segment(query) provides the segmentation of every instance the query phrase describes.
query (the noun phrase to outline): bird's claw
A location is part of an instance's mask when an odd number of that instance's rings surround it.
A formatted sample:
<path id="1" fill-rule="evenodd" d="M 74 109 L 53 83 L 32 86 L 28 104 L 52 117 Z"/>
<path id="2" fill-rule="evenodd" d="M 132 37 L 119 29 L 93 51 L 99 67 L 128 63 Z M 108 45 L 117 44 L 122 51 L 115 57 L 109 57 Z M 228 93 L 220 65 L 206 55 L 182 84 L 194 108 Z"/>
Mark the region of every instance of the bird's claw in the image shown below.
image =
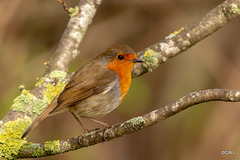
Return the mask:
<path id="1" fill-rule="evenodd" d="M 106 134 L 108 131 L 108 129 L 112 127 L 112 125 L 108 125 L 108 127 L 107 125 L 103 134 L 103 139 L 104 141 L 108 141 L 106 138 Z"/>
<path id="2" fill-rule="evenodd" d="M 81 142 L 81 138 L 89 132 L 91 131 L 89 130 L 85 128 L 84 127 L 84 131 L 78 138 L 78 143 L 80 146 Z"/>

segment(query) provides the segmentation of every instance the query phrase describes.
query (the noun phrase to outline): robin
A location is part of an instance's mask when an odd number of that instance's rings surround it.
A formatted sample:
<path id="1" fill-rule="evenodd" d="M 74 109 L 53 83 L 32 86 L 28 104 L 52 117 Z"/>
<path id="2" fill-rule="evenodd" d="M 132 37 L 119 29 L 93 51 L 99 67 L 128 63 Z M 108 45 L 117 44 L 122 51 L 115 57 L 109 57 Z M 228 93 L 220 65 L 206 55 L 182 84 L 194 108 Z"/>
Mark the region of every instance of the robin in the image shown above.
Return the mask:
<path id="1" fill-rule="evenodd" d="M 131 72 L 133 67 L 135 63 L 140 63 L 145 62 L 137 57 L 136 54 L 129 46 L 125 45 L 116 45 L 110 48 L 109 48 L 101 54 L 80 68 L 73 76 L 60 94 L 56 97 L 53 100 L 47 107 L 33 122 L 22 135 L 22 139 L 28 135 L 30 131 L 36 127 L 40 122 L 44 120 L 47 116 L 62 112 L 67 110 L 70 111 L 84 129 L 84 134 L 87 130 L 80 121 L 80 117 L 84 118 L 88 118 L 103 125 L 108 126 L 108 124 L 102 122 L 95 119 L 95 118 L 104 116 L 112 111 L 118 107 L 123 100 L 129 89 L 131 82 Z"/>

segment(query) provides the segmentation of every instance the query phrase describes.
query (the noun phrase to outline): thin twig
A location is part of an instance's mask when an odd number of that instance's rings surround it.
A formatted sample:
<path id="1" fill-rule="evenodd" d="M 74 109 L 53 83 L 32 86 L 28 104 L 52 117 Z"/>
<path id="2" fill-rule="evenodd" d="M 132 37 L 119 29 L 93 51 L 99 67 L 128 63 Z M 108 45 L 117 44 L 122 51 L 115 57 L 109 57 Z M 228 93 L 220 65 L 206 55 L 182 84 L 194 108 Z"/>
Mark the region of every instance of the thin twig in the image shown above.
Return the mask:
<path id="1" fill-rule="evenodd" d="M 62 5 L 65 11 L 69 14 L 70 13 L 66 3 L 61 0 L 58 0 L 58 3 L 59 1 Z"/>

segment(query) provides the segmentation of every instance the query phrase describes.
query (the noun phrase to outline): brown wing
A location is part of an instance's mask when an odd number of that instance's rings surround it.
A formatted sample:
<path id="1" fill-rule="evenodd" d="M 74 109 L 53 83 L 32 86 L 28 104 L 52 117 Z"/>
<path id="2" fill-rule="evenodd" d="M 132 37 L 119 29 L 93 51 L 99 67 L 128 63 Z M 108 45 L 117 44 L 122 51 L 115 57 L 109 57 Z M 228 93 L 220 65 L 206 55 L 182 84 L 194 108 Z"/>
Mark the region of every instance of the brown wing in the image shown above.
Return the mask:
<path id="1" fill-rule="evenodd" d="M 95 94 L 97 94 L 103 92 L 110 82 L 111 83 L 115 78 L 115 74 L 113 71 L 109 70 L 104 66 L 94 62 L 97 62 L 93 60 L 85 65 L 77 71 L 70 81 L 66 86 L 58 98 L 58 104 L 54 110 L 55 111 L 63 109 L 64 107 L 68 107 L 76 105 L 76 104 L 85 99 Z"/>
<path id="2" fill-rule="evenodd" d="M 78 103 L 82 100 L 87 98 L 94 94 L 97 94 L 103 92 L 108 85 L 110 83 L 114 80 L 115 76 L 114 72 L 107 69 L 103 65 L 99 65 L 96 61 L 97 60 L 93 60 L 85 65 L 77 71 L 70 81 L 59 96 L 54 98 L 50 105 L 48 105 L 46 109 L 41 113 L 27 129 L 22 136 L 22 139 L 27 136 L 32 129 L 33 129 L 43 120 L 51 113 L 59 110 L 64 109 L 64 107 L 72 106 Z"/>

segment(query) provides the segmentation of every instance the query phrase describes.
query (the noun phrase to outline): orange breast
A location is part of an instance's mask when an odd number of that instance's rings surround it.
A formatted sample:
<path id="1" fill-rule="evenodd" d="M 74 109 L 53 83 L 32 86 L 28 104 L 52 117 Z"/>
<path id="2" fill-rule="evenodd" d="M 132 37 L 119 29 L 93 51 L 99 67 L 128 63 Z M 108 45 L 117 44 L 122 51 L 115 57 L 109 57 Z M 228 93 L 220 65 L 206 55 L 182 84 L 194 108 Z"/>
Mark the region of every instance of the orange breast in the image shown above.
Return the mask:
<path id="1" fill-rule="evenodd" d="M 106 65 L 106 66 L 111 70 L 115 71 L 117 74 L 119 78 L 120 88 L 122 99 L 123 101 L 123 99 L 127 93 L 129 89 L 131 82 L 131 72 L 134 64 L 132 62 L 128 61 L 122 61 L 114 60 L 108 63 L 110 64 Z"/>

